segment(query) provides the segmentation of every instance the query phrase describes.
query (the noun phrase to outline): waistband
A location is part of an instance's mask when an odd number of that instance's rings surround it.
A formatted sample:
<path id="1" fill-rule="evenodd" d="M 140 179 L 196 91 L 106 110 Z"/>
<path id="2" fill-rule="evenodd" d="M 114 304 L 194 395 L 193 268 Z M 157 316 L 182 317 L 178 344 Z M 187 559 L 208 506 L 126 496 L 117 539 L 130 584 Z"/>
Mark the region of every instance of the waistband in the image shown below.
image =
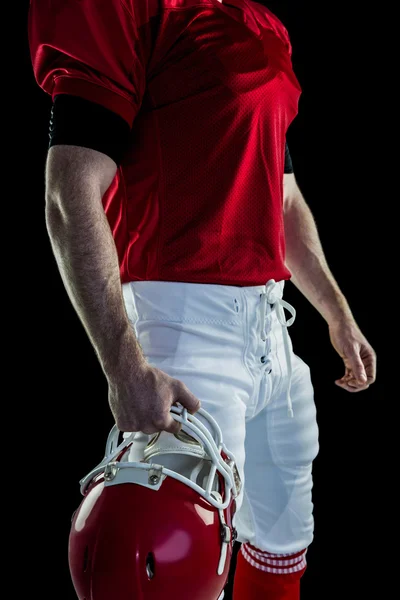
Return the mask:
<path id="1" fill-rule="evenodd" d="M 294 417 L 290 392 L 292 376 L 292 364 L 289 335 L 287 330 L 294 322 L 296 315 L 295 308 L 283 299 L 285 281 L 277 282 L 272 278 L 263 285 L 245 287 L 213 284 L 155 281 L 141 281 L 133 282 L 137 293 L 148 290 L 153 307 L 162 307 L 171 313 L 171 317 L 179 319 L 182 304 L 176 302 L 176 298 L 184 298 L 188 295 L 198 299 L 204 295 L 205 299 L 213 297 L 213 291 L 221 301 L 227 299 L 234 301 L 238 294 L 238 290 L 242 294 L 260 297 L 259 309 L 262 326 L 261 339 L 266 341 L 266 317 L 268 312 L 275 311 L 277 319 L 282 327 L 283 342 L 288 372 L 288 384 L 286 394 L 289 417 Z M 136 310 L 133 295 L 131 288 L 131 283 L 124 283 L 122 287 L 125 304 L 129 313 L 132 308 L 132 315 Z M 285 308 L 291 316 L 287 321 L 285 313 Z M 166 291 L 171 292 L 166 295 Z"/>

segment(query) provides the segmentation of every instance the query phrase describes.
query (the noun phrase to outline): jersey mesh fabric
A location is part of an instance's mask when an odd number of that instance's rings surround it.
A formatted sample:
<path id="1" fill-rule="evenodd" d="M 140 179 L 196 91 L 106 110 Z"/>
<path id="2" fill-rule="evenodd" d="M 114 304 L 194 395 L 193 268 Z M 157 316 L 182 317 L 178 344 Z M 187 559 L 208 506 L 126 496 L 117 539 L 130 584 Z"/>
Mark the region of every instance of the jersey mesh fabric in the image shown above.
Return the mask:
<path id="1" fill-rule="evenodd" d="M 245 286 L 260 285 L 271 279 L 288 279 L 291 275 L 285 264 L 285 248 L 282 207 L 285 142 L 288 127 L 297 113 L 301 89 L 292 68 L 290 41 L 285 27 L 269 10 L 257 3 L 246 0 L 115 0 L 104 3 L 88 0 L 78 3 L 37 1 L 31 5 L 29 21 L 30 47 L 35 76 L 39 85 L 53 97 L 61 93 L 76 95 L 98 103 L 122 116 L 132 126 L 129 147 L 112 184 L 102 200 L 118 250 L 122 282 L 141 280 L 162 280 Z M 80 35 L 70 36 L 68 24 Z"/>

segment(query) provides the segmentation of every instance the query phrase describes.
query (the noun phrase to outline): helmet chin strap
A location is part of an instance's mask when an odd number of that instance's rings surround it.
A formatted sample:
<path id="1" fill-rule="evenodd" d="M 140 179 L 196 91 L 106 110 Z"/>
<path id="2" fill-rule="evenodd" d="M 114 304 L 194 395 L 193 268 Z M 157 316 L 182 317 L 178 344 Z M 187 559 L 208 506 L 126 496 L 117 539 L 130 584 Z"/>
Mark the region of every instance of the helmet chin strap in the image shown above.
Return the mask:
<path id="1" fill-rule="evenodd" d="M 218 511 L 221 523 L 221 539 L 222 537 L 221 552 L 217 572 L 218 575 L 222 575 L 224 571 L 227 557 L 227 553 L 228 547 L 232 542 L 232 535 L 230 527 L 226 523 L 223 509 L 219 509 Z M 217 491 L 213 491 L 211 494 L 218 500 L 222 501 L 221 495 Z"/>

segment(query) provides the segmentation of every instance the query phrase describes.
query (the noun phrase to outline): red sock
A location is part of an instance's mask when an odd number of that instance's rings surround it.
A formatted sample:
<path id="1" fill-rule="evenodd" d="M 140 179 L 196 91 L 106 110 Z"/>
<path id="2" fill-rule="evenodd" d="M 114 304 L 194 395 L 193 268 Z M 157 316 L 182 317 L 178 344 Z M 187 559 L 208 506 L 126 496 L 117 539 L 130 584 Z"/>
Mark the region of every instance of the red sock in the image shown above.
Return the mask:
<path id="1" fill-rule="evenodd" d="M 249 544 L 243 544 L 238 554 L 234 579 L 233 600 L 300 600 L 300 579 L 306 568 L 305 550 L 292 554 L 273 554 L 260 550 Z"/>

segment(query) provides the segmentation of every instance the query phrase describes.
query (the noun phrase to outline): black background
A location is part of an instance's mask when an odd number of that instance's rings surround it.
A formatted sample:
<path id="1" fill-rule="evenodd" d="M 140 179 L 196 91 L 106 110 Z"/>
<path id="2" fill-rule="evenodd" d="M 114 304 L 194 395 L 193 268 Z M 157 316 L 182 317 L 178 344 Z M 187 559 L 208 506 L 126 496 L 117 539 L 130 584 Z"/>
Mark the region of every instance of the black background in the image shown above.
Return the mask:
<path id="1" fill-rule="evenodd" d="M 107 404 L 107 385 L 92 349 L 66 295 L 51 252 L 44 221 L 44 175 L 51 99 L 37 86 L 32 73 L 26 29 L 28 2 L 22 17 L 22 37 L 18 76 L 24 101 L 23 141 L 17 186 L 25 202 L 13 204 L 13 218 L 21 224 L 19 232 L 22 250 L 12 263 L 19 276 L 13 297 L 20 317 L 21 330 L 12 342 L 23 366 L 17 384 L 25 401 L 22 410 L 17 404 L 14 425 L 30 439 L 23 456 L 30 462 L 23 479 L 32 514 L 29 525 L 34 529 L 26 541 L 35 573 L 30 584 L 41 599 L 75 600 L 69 576 L 66 550 L 71 515 L 80 501 L 78 480 L 101 460 L 105 441 L 113 420 Z M 265 2 L 284 22 L 292 39 L 294 68 L 303 89 L 299 114 L 287 134 L 297 181 L 315 217 L 328 262 L 351 307 L 361 329 L 380 357 L 382 322 L 378 318 L 377 274 L 382 274 L 382 257 L 378 245 L 381 183 L 384 175 L 381 150 L 371 142 L 378 124 L 374 117 L 375 100 L 371 78 L 370 33 L 374 26 L 374 15 L 359 10 L 361 4 L 345 9 L 339 4 L 292 1 Z M 320 452 L 314 467 L 315 539 L 308 552 L 308 568 L 303 578 L 302 600 L 333 598 L 362 598 L 371 585 L 371 576 L 360 578 L 358 572 L 368 570 L 367 555 L 379 533 L 379 519 L 370 519 L 380 489 L 379 469 L 375 464 L 380 433 L 375 419 L 376 407 L 383 404 L 382 376 L 368 391 L 352 395 L 334 386 L 334 380 L 343 374 L 343 364 L 331 346 L 325 321 L 291 284 L 287 285 L 285 298 L 297 308 L 298 317 L 290 330 L 296 352 L 311 366 L 320 430 Z"/>

